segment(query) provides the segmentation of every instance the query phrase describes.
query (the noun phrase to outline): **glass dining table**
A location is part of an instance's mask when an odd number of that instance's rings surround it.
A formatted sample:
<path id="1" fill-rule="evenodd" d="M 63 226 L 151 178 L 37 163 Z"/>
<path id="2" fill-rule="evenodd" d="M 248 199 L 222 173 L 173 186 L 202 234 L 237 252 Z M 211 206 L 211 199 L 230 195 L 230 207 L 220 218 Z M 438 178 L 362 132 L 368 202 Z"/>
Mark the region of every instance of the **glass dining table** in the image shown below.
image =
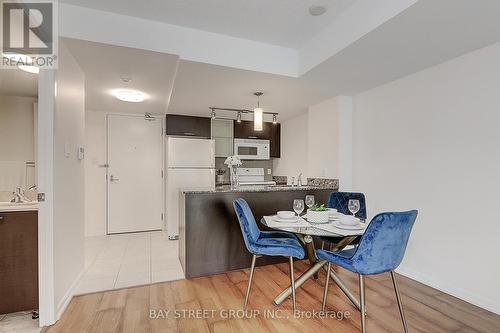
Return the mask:
<path id="1" fill-rule="evenodd" d="M 303 273 L 295 282 L 296 289 L 302 286 L 308 279 L 313 278 L 316 280 L 319 278 L 319 272 L 322 268 L 326 270 L 325 266 L 328 262 L 318 260 L 316 256 L 316 251 L 313 236 L 320 237 L 330 237 L 336 241 L 328 250 L 333 252 L 341 250 L 352 243 L 357 237 L 363 234 L 366 228 L 355 234 L 351 233 L 347 236 L 339 233 L 330 232 L 317 227 L 310 223 L 310 226 L 304 226 L 301 222 L 301 226 L 293 227 L 288 225 L 284 226 L 268 223 L 264 216 L 260 222 L 267 227 L 275 230 L 284 231 L 296 234 L 305 246 L 306 254 L 310 264 L 310 268 Z M 329 274 L 333 280 L 356 307 L 360 310 L 360 302 L 339 276 L 332 269 Z M 291 295 L 292 291 L 290 286 L 284 290 L 274 299 L 274 303 L 278 305 Z M 362 220 L 360 222 L 366 222 Z"/>

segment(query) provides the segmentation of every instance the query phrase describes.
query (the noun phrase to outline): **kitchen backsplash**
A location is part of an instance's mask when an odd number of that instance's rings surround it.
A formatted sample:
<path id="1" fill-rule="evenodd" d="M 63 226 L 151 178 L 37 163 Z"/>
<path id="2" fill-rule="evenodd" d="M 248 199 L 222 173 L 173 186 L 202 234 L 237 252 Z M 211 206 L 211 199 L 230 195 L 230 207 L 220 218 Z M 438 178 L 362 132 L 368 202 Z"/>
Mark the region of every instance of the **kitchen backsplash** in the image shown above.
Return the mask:
<path id="1" fill-rule="evenodd" d="M 247 168 L 264 168 L 265 178 L 266 181 L 272 181 L 273 160 L 243 160 L 243 165 L 240 167 Z M 216 170 L 222 169 L 226 171 L 224 175 L 224 182 L 229 182 L 230 180 L 229 175 L 229 171 L 227 167 L 224 163 L 226 158 L 215 158 L 215 164 Z M 268 169 L 271 169 L 271 174 L 268 174 Z"/>

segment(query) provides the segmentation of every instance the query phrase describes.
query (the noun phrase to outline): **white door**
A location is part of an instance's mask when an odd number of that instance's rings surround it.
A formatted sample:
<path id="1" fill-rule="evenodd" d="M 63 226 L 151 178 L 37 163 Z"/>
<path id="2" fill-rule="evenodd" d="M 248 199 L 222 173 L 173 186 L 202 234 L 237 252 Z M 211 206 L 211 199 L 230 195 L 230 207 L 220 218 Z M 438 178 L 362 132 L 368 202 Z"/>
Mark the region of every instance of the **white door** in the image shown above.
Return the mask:
<path id="1" fill-rule="evenodd" d="M 126 115 L 107 115 L 107 162 L 108 166 L 107 179 L 107 234 L 145 231 L 162 229 L 162 155 L 162 121 L 160 117 L 153 120 L 146 120 L 144 116 Z"/>

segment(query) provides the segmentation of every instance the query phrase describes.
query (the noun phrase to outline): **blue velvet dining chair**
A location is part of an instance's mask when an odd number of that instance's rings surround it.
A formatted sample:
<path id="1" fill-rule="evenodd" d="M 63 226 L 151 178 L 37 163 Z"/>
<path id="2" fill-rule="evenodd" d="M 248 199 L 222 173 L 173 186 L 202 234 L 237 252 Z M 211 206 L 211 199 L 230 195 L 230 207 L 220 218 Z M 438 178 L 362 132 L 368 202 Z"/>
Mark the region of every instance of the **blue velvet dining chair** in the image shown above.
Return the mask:
<path id="1" fill-rule="evenodd" d="M 357 248 L 343 251 L 333 252 L 322 250 L 317 250 L 317 256 L 319 260 L 323 260 L 328 262 L 327 273 L 322 305 L 322 311 L 325 311 L 331 267 L 332 263 L 346 269 L 359 275 L 361 323 L 362 332 L 365 333 L 366 329 L 365 317 L 366 313 L 365 306 L 365 284 L 364 277 L 367 275 L 373 275 L 388 272 L 390 272 L 403 325 L 404 333 L 408 332 L 408 328 L 404 313 L 394 270 L 398 267 L 403 259 L 409 237 L 418 213 L 415 209 L 411 211 L 401 212 L 383 213 L 375 216 L 369 224 Z"/>
<path id="2" fill-rule="evenodd" d="M 365 221 L 367 217 L 365 196 L 363 193 L 351 192 L 332 192 L 329 197 L 327 205 L 328 208 L 335 208 L 339 212 L 346 215 L 350 215 L 351 214 L 348 207 L 349 200 L 358 200 L 360 203 L 360 210 L 356 214 L 356 216 Z M 332 244 L 338 243 L 344 237 L 321 237 L 322 242 L 321 247 L 323 250 L 325 242 Z M 357 245 L 360 239 L 357 238 L 351 242 L 351 245 Z"/>
<path id="3" fill-rule="evenodd" d="M 253 255 L 252 259 L 250 276 L 244 303 L 244 310 L 246 310 L 249 298 L 255 267 L 256 259 L 261 256 L 265 255 L 272 256 L 282 256 L 289 257 L 290 271 L 290 279 L 292 290 L 293 311 L 296 311 L 295 283 L 293 265 L 293 258 L 304 259 L 305 252 L 297 237 L 293 233 L 273 231 L 261 231 L 258 227 L 252 212 L 247 202 L 244 199 L 240 198 L 233 202 L 233 206 L 237 215 L 242 232 L 245 244 L 249 252 Z"/>

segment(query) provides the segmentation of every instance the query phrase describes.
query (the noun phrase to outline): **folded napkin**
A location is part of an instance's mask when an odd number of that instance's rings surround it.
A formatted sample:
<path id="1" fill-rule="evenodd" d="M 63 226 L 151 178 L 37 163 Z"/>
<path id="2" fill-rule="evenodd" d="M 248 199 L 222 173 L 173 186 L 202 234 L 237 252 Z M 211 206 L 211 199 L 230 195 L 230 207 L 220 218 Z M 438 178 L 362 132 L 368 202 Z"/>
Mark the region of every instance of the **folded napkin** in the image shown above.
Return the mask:
<path id="1" fill-rule="evenodd" d="M 264 216 L 265 221 L 267 226 L 273 228 L 278 228 L 299 227 L 310 227 L 311 225 L 310 223 L 303 219 L 304 218 L 299 217 L 298 221 L 296 220 L 293 222 L 279 222 L 275 220 L 274 219 L 275 216 Z"/>

